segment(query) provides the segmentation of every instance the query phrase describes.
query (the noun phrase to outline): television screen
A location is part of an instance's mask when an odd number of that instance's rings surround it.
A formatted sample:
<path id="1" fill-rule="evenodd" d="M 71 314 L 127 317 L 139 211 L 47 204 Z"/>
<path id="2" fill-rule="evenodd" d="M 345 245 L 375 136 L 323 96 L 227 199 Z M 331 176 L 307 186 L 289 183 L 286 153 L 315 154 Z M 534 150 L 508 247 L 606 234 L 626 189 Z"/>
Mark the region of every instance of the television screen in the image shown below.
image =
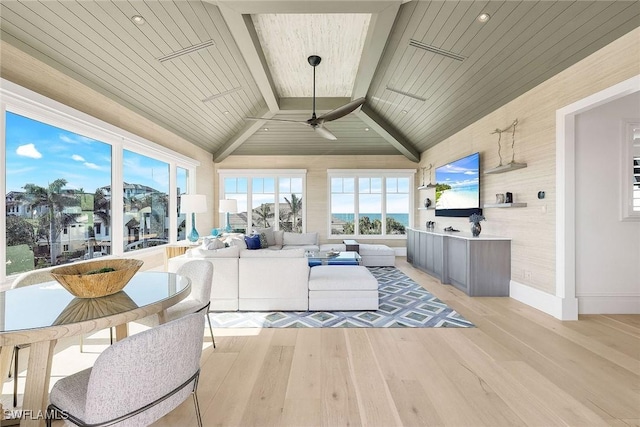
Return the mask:
<path id="1" fill-rule="evenodd" d="M 465 217 L 475 213 L 481 213 L 480 204 L 480 184 L 479 180 L 480 160 L 480 156 L 478 152 L 436 168 L 435 174 L 436 184 L 435 207 L 437 216 Z"/>

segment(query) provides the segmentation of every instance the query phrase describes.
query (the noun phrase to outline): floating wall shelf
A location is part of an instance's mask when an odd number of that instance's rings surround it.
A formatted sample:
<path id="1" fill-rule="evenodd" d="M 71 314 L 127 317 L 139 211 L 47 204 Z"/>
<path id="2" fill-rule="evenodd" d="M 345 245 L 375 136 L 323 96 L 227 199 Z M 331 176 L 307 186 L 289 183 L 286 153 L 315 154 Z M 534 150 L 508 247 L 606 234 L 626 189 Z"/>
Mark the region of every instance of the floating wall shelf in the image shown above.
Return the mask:
<path id="1" fill-rule="evenodd" d="M 497 204 L 484 204 L 483 208 L 515 208 L 526 207 L 528 203 L 501 203 Z"/>
<path id="2" fill-rule="evenodd" d="M 436 185 L 431 183 L 430 183 L 426 185 L 423 185 L 417 188 L 418 190 L 429 189 L 436 188 Z"/>
<path id="3" fill-rule="evenodd" d="M 496 174 L 508 172 L 514 170 L 525 168 L 527 167 L 527 163 L 520 163 L 512 162 L 510 163 L 505 165 L 501 165 L 495 168 L 491 169 L 485 170 L 484 174 Z"/>
<path id="4" fill-rule="evenodd" d="M 418 210 L 435 210 L 435 207 L 427 207 L 429 208 L 423 207 L 419 207 Z"/>

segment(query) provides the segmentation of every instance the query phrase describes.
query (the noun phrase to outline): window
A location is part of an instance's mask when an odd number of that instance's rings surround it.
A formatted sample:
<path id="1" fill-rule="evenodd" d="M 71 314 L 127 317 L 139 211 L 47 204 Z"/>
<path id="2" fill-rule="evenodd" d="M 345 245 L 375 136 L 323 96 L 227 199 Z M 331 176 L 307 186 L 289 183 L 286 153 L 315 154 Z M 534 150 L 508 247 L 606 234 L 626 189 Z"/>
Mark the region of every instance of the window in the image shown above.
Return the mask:
<path id="1" fill-rule="evenodd" d="M 398 170 L 380 171 L 358 170 L 329 170 L 330 204 L 329 230 L 331 235 L 338 236 L 404 236 L 411 221 L 412 203 L 413 195 L 410 184 L 413 180 L 414 170 Z"/>
<path id="2" fill-rule="evenodd" d="M 177 229 L 177 197 L 170 198 L 169 183 L 174 182 L 184 190 L 195 181 L 196 161 L 6 81 L 2 79 L 0 113 L 1 132 L 5 137 L 1 142 L 0 161 L 5 169 L 0 176 L 0 186 L 5 188 L 4 214 L 0 218 L 6 243 L 0 246 L 0 257 L 5 259 L 0 268 L 0 282 L 7 276 L 39 268 L 107 255 L 121 255 L 126 252 L 169 242 L 170 223 Z M 115 237 L 110 234 L 112 224 L 117 231 Z M 174 233 L 170 240 L 175 241 L 179 234 Z"/>
<path id="3" fill-rule="evenodd" d="M 180 203 L 179 203 L 181 195 L 187 194 L 188 186 L 188 176 L 189 178 L 188 170 L 183 168 L 178 167 L 176 171 L 176 175 L 177 187 L 176 191 L 177 197 L 177 239 L 178 241 L 186 239 L 186 213 L 180 213 Z"/>
<path id="4" fill-rule="evenodd" d="M 169 165 L 164 162 L 126 150 L 124 150 L 123 158 L 124 172 L 123 178 L 124 208 L 124 252 L 156 246 L 168 243 Z"/>
<path id="5" fill-rule="evenodd" d="M 306 171 L 296 170 L 271 170 L 258 172 L 241 170 L 219 170 L 221 178 L 221 198 L 238 200 L 238 212 L 229 214 L 229 219 L 232 229 L 237 232 L 248 232 L 253 227 L 272 227 L 277 230 L 297 232 L 304 232 L 304 185 Z M 221 226 L 225 226 L 223 217 Z M 251 208 L 251 215 L 247 214 Z"/>

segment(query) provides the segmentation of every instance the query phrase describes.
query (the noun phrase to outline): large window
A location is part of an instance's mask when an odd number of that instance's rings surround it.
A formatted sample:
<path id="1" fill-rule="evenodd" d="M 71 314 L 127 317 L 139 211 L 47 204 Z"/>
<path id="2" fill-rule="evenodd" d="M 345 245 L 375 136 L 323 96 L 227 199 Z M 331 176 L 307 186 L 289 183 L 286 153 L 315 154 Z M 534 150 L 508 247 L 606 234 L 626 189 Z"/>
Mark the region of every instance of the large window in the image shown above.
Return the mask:
<path id="1" fill-rule="evenodd" d="M 249 232 L 254 227 L 272 227 L 277 230 L 304 232 L 304 183 L 306 171 L 296 170 L 271 170 L 261 171 L 229 170 L 220 170 L 221 198 L 237 200 L 238 212 L 229 214 L 229 219 L 232 229 L 237 232 Z M 226 226 L 223 214 L 221 226 Z"/>
<path id="2" fill-rule="evenodd" d="M 169 181 L 169 167 L 168 163 L 126 150 L 124 150 L 123 157 L 124 170 L 123 174 L 124 214 L 124 252 L 168 243 Z"/>
<path id="3" fill-rule="evenodd" d="M 338 236 L 404 236 L 411 220 L 411 202 L 413 198 L 410 184 L 413 180 L 414 170 L 373 171 L 363 170 L 329 170 L 330 205 L 329 226 L 330 234 Z"/>
<path id="4" fill-rule="evenodd" d="M 174 241 L 184 235 L 184 226 L 177 215 L 179 195 L 194 184 L 197 162 L 132 134 L 3 80 L 1 88 L 0 121 L 2 134 L 0 161 L 4 169 L 0 177 L 0 184 L 5 191 L 3 223 L 5 242 L 0 248 L 0 259 L 4 258 L 0 272 L 0 281 L 10 275 L 45 267 L 138 250 Z"/>

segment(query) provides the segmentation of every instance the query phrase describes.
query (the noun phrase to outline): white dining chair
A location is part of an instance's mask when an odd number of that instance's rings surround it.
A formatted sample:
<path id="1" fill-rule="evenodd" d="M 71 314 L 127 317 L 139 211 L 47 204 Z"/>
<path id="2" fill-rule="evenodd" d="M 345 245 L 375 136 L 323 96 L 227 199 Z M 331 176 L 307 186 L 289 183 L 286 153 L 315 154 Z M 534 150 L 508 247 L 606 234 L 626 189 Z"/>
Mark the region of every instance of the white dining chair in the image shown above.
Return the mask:
<path id="1" fill-rule="evenodd" d="M 209 326 L 213 347 L 216 348 L 215 340 L 210 319 L 208 314 L 209 312 L 213 274 L 213 265 L 209 262 L 205 260 L 194 260 L 186 263 L 179 267 L 175 274 L 189 278 L 191 282 L 191 292 L 187 298 L 172 306 L 166 309 L 166 317 L 167 321 L 171 321 L 191 313 L 201 312 L 205 314 Z M 151 327 L 159 325 L 159 323 L 157 314 L 134 321 Z"/>
<path id="2" fill-rule="evenodd" d="M 169 413 L 188 398 L 191 393 L 193 398 L 198 426 L 203 426 L 196 392 L 199 378 L 204 328 L 203 313 L 196 313 L 138 333 L 115 343 L 100 354 L 92 367 L 59 380 L 53 387 L 49 396 L 50 404 L 47 409 L 46 424 L 50 427 L 53 419 L 57 417 L 79 426 L 98 426 L 115 425 L 123 427 L 147 426 Z"/>

